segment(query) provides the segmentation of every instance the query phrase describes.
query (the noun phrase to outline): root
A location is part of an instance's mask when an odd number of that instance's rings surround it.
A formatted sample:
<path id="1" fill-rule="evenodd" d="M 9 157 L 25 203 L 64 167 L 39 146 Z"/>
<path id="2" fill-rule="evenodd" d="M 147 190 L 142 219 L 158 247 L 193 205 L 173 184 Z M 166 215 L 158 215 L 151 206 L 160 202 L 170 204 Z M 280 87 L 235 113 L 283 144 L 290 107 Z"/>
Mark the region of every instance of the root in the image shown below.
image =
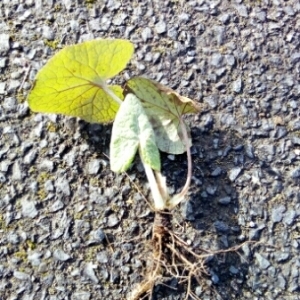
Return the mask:
<path id="1" fill-rule="evenodd" d="M 144 299 L 143 295 L 151 294 L 154 287 L 156 283 L 162 279 L 162 272 L 163 262 L 165 261 L 163 248 L 166 237 L 167 239 L 167 234 L 171 225 L 170 223 L 170 219 L 166 217 L 164 213 L 156 213 L 153 226 L 152 245 L 153 248 L 151 264 L 148 268 L 147 273 L 144 280 L 133 290 L 129 300 L 135 300 Z"/>
<path id="2" fill-rule="evenodd" d="M 146 299 L 147 295 L 151 300 L 153 288 L 158 284 L 164 284 L 168 279 L 175 278 L 179 281 L 179 284 L 186 284 L 187 288 L 184 300 L 188 300 L 189 297 L 195 300 L 200 300 L 192 291 L 192 280 L 196 280 L 199 285 L 203 285 L 203 276 L 209 276 L 205 265 L 206 259 L 212 255 L 230 252 L 235 252 L 241 248 L 245 243 L 229 249 L 212 252 L 201 250 L 201 255 L 192 250 L 185 242 L 172 232 L 171 219 L 171 215 L 168 211 L 163 212 L 156 212 L 153 227 L 153 232 L 151 244 L 153 251 L 150 259 L 150 263 L 147 268 L 143 281 L 136 286 L 128 299 L 131 300 L 137 300 Z"/>

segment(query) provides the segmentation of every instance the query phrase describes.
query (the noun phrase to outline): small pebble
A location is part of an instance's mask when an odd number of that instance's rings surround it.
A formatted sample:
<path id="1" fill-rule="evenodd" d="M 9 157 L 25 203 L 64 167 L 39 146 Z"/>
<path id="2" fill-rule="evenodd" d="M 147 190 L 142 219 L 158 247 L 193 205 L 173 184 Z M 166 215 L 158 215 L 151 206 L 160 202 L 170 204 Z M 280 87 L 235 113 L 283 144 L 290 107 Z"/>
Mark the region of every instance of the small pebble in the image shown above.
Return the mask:
<path id="1" fill-rule="evenodd" d="M 214 224 L 215 227 L 217 231 L 223 233 L 227 233 L 229 230 L 229 226 L 225 223 L 221 221 L 216 221 Z"/>
<path id="2" fill-rule="evenodd" d="M 120 220 L 118 218 L 116 214 L 111 214 L 108 218 L 107 223 L 108 227 L 113 227 L 119 224 Z"/>
<path id="3" fill-rule="evenodd" d="M 96 257 L 98 262 L 99 262 L 103 264 L 109 263 L 108 262 L 109 260 L 108 255 L 106 251 L 102 251 L 98 253 Z"/>
<path id="4" fill-rule="evenodd" d="M 143 41 L 146 42 L 147 42 L 147 40 L 152 38 L 152 32 L 150 28 L 148 27 L 147 27 L 143 29 L 141 33 Z"/>
<path id="5" fill-rule="evenodd" d="M 22 213 L 23 217 L 34 218 L 38 215 L 38 211 L 36 207 L 35 202 L 27 199 L 28 198 L 23 198 L 21 201 L 22 209 Z"/>
<path id="6" fill-rule="evenodd" d="M 294 168 L 290 173 L 292 178 L 295 179 L 296 179 L 300 178 L 300 168 Z"/>
<path id="7" fill-rule="evenodd" d="M 166 32 L 167 30 L 167 26 L 165 22 L 163 21 L 159 21 L 159 22 L 155 24 L 155 28 L 157 33 L 160 34 L 162 34 Z"/>
<path id="8" fill-rule="evenodd" d="M 236 81 L 233 82 L 232 87 L 233 91 L 236 93 L 240 93 L 242 90 L 242 80 L 240 76 Z"/>
<path id="9" fill-rule="evenodd" d="M 9 39 L 10 41 L 10 37 L 9 35 L 5 33 L 1 33 L 0 36 L 0 54 L 2 54 L 2 55 L 7 53 L 8 52 L 10 48 L 10 44 Z"/>
<path id="10" fill-rule="evenodd" d="M 119 281 L 120 277 L 120 275 L 118 271 L 114 269 L 112 269 L 112 271 L 110 273 L 110 282 L 113 283 L 117 283 Z"/>
<path id="11" fill-rule="evenodd" d="M 98 174 L 98 171 L 99 173 L 101 163 L 99 159 L 95 159 L 91 161 L 88 164 L 87 171 L 88 169 L 88 174 L 90 175 L 94 175 Z"/>
<path id="12" fill-rule="evenodd" d="M 218 203 L 225 205 L 229 204 L 231 202 L 231 198 L 227 196 L 226 197 L 220 198 L 218 201 Z"/>
<path id="13" fill-rule="evenodd" d="M 248 11 L 246 5 L 240 4 L 241 5 L 236 5 L 235 7 L 240 16 L 243 17 L 247 18 L 248 16 Z"/>
<path id="14" fill-rule="evenodd" d="M 214 273 L 213 273 L 211 277 L 211 279 L 214 284 L 218 284 L 220 280 L 219 279 L 218 275 Z"/>
<path id="15" fill-rule="evenodd" d="M 13 273 L 13 275 L 15 278 L 23 281 L 30 280 L 30 275 L 24 272 L 16 271 L 16 269 Z"/>
<path id="16" fill-rule="evenodd" d="M 231 273 L 235 275 L 239 273 L 239 271 L 236 267 L 232 266 L 231 265 L 229 269 L 230 273 Z"/>
<path id="17" fill-rule="evenodd" d="M 105 241 L 106 237 L 105 233 L 104 232 L 100 227 L 99 229 L 95 230 L 90 233 L 90 243 L 102 244 Z"/>
<path id="18" fill-rule="evenodd" d="M 223 56 L 219 53 L 215 53 L 214 55 L 213 53 L 211 60 L 211 64 L 216 67 L 220 67 L 223 60 Z"/>
<path id="19" fill-rule="evenodd" d="M 221 167 L 217 167 L 211 172 L 211 176 L 216 177 L 222 174 L 222 170 Z"/>
<path id="20" fill-rule="evenodd" d="M 83 271 L 87 278 L 88 277 L 93 283 L 97 284 L 99 281 L 99 280 L 96 275 L 94 269 L 96 269 L 97 266 L 92 263 L 93 262 L 89 262 L 85 264 L 84 271 Z"/>
<path id="21" fill-rule="evenodd" d="M 240 167 L 234 167 L 236 168 L 232 168 L 229 172 L 229 177 L 230 181 L 233 181 L 231 182 L 235 181 L 240 174 L 242 170 Z"/>
<path id="22" fill-rule="evenodd" d="M 265 269 L 266 269 L 270 266 L 270 262 L 263 256 L 259 253 L 256 253 L 254 254 L 257 261 L 260 267 L 260 268 Z"/>
<path id="23" fill-rule="evenodd" d="M 280 205 L 276 207 L 275 207 L 272 209 L 272 213 L 271 217 L 273 222 L 276 223 L 280 222 L 282 220 L 283 216 L 283 214 L 286 210 L 285 206 L 284 205 Z"/>
<path id="24" fill-rule="evenodd" d="M 206 192 L 210 195 L 214 195 L 215 194 L 217 190 L 217 186 L 213 186 L 209 185 L 206 189 Z"/>
<path id="25" fill-rule="evenodd" d="M 55 183 L 57 191 L 62 193 L 67 196 L 70 196 L 71 192 L 69 183 L 67 179 L 60 177 L 62 178 L 58 178 Z"/>
<path id="26" fill-rule="evenodd" d="M 56 249 L 55 251 L 54 249 L 53 256 L 54 258 L 59 261 L 66 261 L 70 259 L 71 257 L 71 256 L 62 250 L 60 249 Z"/>
<path id="27" fill-rule="evenodd" d="M 292 209 L 290 209 L 286 212 L 285 212 L 284 216 L 283 221 L 286 225 L 291 226 L 293 223 L 296 216 L 296 212 Z"/>
<path id="28" fill-rule="evenodd" d="M 45 38 L 45 39 L 50 41 L 54 40 L 54 33 L 52 28 L 48 26 L 43 26 L 43 38 Z"/>
<path id="29" fill-rule="evenodd" d="M 53 202 L 53 205 L 52 203 L 50 209 L 49 207 L 49 212 L 53 213 L 58 211 L 62 209 L 64 207 L 64 203 L 60 200 L 56 200 L 58 201 Z"/>

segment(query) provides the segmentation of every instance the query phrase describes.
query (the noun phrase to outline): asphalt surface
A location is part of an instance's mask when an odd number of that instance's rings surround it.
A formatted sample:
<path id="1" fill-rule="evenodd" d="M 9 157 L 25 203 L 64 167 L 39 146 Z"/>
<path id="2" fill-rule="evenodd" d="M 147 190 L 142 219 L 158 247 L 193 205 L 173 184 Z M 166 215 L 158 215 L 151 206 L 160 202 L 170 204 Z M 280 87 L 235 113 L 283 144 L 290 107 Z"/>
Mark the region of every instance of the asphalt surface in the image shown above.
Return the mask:
<path id="1" fill-rule="evenodd" d="M 299 101 L 300 39 L 300 1 L 265 0 L 255 1 L 106 1 L 0 0 L 0 299 L 110 299 L 114 300 L 127 299 L 132 287 L 142 279 L 151 233 L 153 214 L 143 197 L 151 199 L 143 169 L 138 159 L 128 174 L 116 175 L 110 171 L 108 157 L 111 125 L 88 124 L 74 118 L 30 112 L 26 99 L 38 70 L 58 51 L 67 45 L 95 38 L 125 38 L 133 42 L 136 48 L 134 57 L 128 67 L 114 81 L 122 84 L 134 75 L 142 75 L 154 79 L 203 104 L 205 108 L 202 113 L 188 118 L 192 133 L 193 179 L 187 202 L 174 212 L 174 222 L 177 233 L 195 249 L 213 251 L 235 247 L 246 241 L 256 241 L 260 244 L 245 244 L 239 252 L 213 256 L 207 263 L 208 275 L 203 277 L 203 284 L 194 281 L 193 291 L 201 299 L 300 299 L 299 290 L 300 139 Z M 186 155 L 172 156 L 162 154 L 163 171 L 173 192 L 179 191 L 185 181 Z M 154 287 L 152 299 L 184 299 L 186 286 L 171 278 L 165 284 Z"/>

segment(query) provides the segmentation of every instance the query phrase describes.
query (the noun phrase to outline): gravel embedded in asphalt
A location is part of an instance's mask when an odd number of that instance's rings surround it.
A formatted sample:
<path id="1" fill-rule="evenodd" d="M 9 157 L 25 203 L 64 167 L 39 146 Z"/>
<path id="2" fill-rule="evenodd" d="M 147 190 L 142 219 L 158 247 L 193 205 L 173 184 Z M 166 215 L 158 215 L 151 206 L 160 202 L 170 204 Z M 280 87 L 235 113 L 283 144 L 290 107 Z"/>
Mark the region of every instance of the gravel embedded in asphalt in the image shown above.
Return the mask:
<path id="1" fill-rule="evenodd" d="M 135 75 L 142 75 L 168 85 L 181 94 L 204 104 L 205 112 L 188 117 L 193 141 L 193 179 L 188 201 L 174 212 L 175 224 L 180 224 L 182 238 L 190 243 L 196 249 L 217 250 L 239 245 L 246 240 L 259 241 L 259 246 L 245 244 L 239 254 L 230 253 L 223 257 L 213 256 L 207 261 L 208 275 L 203 280 L 203 287 L 195 282 L 192 289 L 200 299 L 299 299 L 299 256 L 300 174 L 299 103 L 300 42 L 299 19 L 300 4 L 295 0 L 229 1 L 123 1 L 113 0 L 101 1 L 3 0 L 0 4 L 0 269 L 0 292 L 2 299 L 126 299 L 131 289 L 142 278 L 149 248 L 148 241 L 154 216 L 140 192 L 149 199 L 149 190 L 141 165 L 137 162 L 128 173 L 129 177 L 110 172 L 108 159 L 111 125 L 91 125 L 74 118 L 30 112 L 26 99 L 37 72 L 57 51 L 67 45 L 95 38 L 127 38 L 135 44 L 135 55 L 128 67 L 115 81 L 118 85 Z M 171 156 L 162 154 L 163 171 L 173 192 L 179 191 L 184 184 L 187 164 L 185 155 Z M 185 285 L 177 291 L 178 283 L 175 279 L 168 282 L 171 288 L 161 285 L 154 289 L 153 299 L 184 299 Z"/>

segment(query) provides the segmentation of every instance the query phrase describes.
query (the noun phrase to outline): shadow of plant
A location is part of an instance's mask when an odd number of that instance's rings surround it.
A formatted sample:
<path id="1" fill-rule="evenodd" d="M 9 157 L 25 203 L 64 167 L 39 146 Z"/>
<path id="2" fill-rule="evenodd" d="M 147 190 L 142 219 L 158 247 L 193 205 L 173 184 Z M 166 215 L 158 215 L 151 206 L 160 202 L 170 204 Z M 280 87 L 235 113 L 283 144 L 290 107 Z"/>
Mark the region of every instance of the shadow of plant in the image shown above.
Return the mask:
<path id="1" fill-rule="evenodd" d="M 206 296 L 223 299 L 229 299 L 238 298 L 244 279 L 247 274 L 248 264 L 243 258 L 241 253 L 235 251 L 214 255 L 213 252 L 232 247 L 237 247 L 243 243 L 243 234 L 238 222 L 239 210 L 239 196 L 235 189 L 235 178 L 242 174 L 242 169 L 249 164 L 253 163 L 253 159 L 246 156 L 243 139 L 232 132 L 203 131 L 193 127 L 192 132 L 193 145 L 192 149 L 193 159 L 193 182 L 189 194 L 189 198 L 176 213 L 175 222 L 184 228 L 183 236 L 190 242 L 192 250 L 202 249 L 206 252 L 211 252 L 211 256 L 206 261 L 208 275 L 203 277 L 203 288 L 195 279 L 193 288 L 198 297 Z M 163 157 L 165 173 L 168 179 L 168 186 L 173 187 L 175 191 L 184 184 L 186 167 L 186 159 L 185 155 L 174 156 L 174 161 L 170 161 L 167 157 Z M 184 299 L 185 289 L 174 279 L 169 282 L 169 287 L 161 285 L 155 289 L 155 295 L 152 299 L 162 299 L 173 294 L 174 299 Z"/>
<path id="2" fill-rule="evenodd" d="M 212 254 L 214 252 L 243 244 L 243 235 L 238 223 L 239 209 L 239 196 L 235 189 L 235 178 L 241 175 L 244 167 L 252 163 L 252 158 L 247 157 L 244 145 L 245 141 L 234 133 L 230 132 L 213 131 L 210 126 L 192 128 L 192 135 L 193 145 L 192 149 L 193 167 L 193 178 L 188 200 L 179 208 L 173 211 L 173 232 L 189 243 L 191 248 L 195 251 L 202 249 L 205 254 L 211 252 L 210 256 L 206 259 L 207 275 L 202 276 L 203 286 L 193 279 L 192 290 L 200 298 L 204 296 L 216 299 L 230 299 L 239 298 L 239 293 L 248 269 L 248 263 L 235 251 L 222 254 Z M 187 166 L 186 155 L 169 156 L 162 153 L 163 174 L 167 177 L 167 184 L 173 193 L 177 192 L 184 186 Z M 108 154 L 111 126 L 95 125 L 82 123 L 82 134 L 87 136 L 88 141 L 99 155 Z M 158 284 L 153 290 L 152 299 L 185 299 L 186 284 L 180 284 L 180 280 L 172 278 L 162 284 Z M 139 185 L 143 186 L 146 181 L 144 174 L 140 174 L 140 168 L 135 164 L 130 171 L 130 174 L 137 173 L 139 180 Z M 151 230 L 153 221 L 150 213 L 142 226 Z M 139 280 L 135 275 L 134 282 L 127 283 L 132 286 Z M 148 249 L 146 249 L 143 259 L 147 260 Z M 125 215 L 128 220 L 133 216 L 129 213 Z M 147 239 L 139 242 L 148 243 Z M 100 177 L 105 176 L 104 172 Z"/>

